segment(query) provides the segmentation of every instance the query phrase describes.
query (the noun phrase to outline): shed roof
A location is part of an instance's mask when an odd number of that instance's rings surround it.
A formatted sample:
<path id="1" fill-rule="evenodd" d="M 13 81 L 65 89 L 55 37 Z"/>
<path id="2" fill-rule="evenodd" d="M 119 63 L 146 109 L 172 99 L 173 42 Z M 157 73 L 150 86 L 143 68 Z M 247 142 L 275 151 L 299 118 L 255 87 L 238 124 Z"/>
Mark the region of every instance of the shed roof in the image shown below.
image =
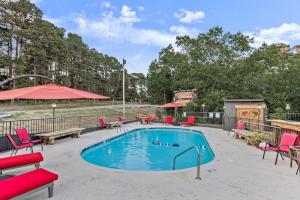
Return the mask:
<path id="1" fill-rule="evenodd" d="M 263 102 L 267 103 L 268 102 L 264 99 L 227 99 L 223 101 L 226 102 Z"/>

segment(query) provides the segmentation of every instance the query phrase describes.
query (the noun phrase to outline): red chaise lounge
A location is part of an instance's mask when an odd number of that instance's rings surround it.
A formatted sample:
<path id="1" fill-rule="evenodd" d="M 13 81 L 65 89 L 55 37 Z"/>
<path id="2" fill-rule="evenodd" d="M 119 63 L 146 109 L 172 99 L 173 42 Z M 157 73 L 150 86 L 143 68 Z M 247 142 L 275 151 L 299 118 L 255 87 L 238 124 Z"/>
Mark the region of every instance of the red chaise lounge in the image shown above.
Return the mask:
<path id="1" fill-rule="evenodd" d="M 8 200 L 17 197 L 32 193 L 40 190 L 46 188 L 48 188 L 48 194 L 49 198 L 53 196 L 54 181 L 58 180 L 58 175 L 44 169 L 41 168 L 19 175 L 0 181 L 0 200 Z"/>
<path id="2" fill-rule="evenodd" d="M 191 116 L 189 117 L 188 117 L 187 121 L 183 122 L 180 122 L 181 125 L 191 126 L 195 124 L 195 116 Z"/>
<path id="3" fill-rule="evenodd" d="M 163 124 L 170 124 L 174 122 L 174 118 L 170 116 L 168 116 L 163 122 Z"/>
<path id="4" fill-rule="evenodd" d="M 32 165 L 35 165 L 36 168 L 39 168 L 40 164 L 43 160 L 43 157 L 41 153 L 39 152 L 36 153 L 19 155 L 10 157 L 2 158 L 0 158 L 0 175 L 2 175 L 2 171 L 11 169 L 16 168 Z"/>

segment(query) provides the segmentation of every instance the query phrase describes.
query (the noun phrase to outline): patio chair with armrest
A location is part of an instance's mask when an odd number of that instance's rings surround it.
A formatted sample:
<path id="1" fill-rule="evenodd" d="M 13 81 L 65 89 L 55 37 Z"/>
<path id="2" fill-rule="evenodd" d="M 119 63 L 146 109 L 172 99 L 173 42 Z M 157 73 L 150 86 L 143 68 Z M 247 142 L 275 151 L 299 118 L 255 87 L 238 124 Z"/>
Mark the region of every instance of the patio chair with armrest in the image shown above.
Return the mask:
<path id="1" fill-rule="evenodd" d="M 40 143 L 42 151 L 43 149 L 43 145 L 41 139 L 38 139 L 32 140 L 26 128 L 20 128 L 16 129 L 17 136 L 18 136 L 21 142 L 21 146 L 23 144 L 30 143 L 34 144 L 33 145 L 37 143 Z"/>
<path id="2" fill-rule="evenodd" d="M 33 144 L 31 143 L 26 143 L 18 145 L 15 142 L 9 133 L 7 131 L 6 135 L 9 141 L 13 147 L 13 150 L 10 156 L 12 156 L 14 154 L 16 155 L 18 150 L 25 148 L 27 148 L 25 149 L 29 148 L 31 149 L 31 153 L 33 153 L 33 147 L 32 149 Z"/>
<path id="3" fill-rule="evenodd" d="M 289 133 L 283 133 L 281 138 L 280 143 L 278 146 L 273 145 L 270 143 L 268 143 L 265 145 L 262 159 L 264 159 L 266 151 L 269 150 L 274 151 L 278 154 L 276 154 L 275 164 L 276 166 L 278 159 L 279 154 L 283 160 L 284 160 L 283 156 L 287 156 L 289 153 L 289 148 L 290 146 L 294 146 L 296 142 L 298 135 Z"/>
<path id="4" fill-rule="evenodd" d="M 147 124 L 151 124 L 152 117 L 151 116 L 147 116 L 146 120 L 147 122 Z"/>
<path id="5" fill-rule="evenodd" d="M 289 147 L 290 164 L 290 167 L 292 167 L 292 163 L 294 160 L 297 164 L 296 176 L 298 173 L 299 171 L 300 173 L 300 147 L 299 145 L 297 146 L 293 146 Z M 297 145 L 297 142 L 296 143 Z"/>
<path id="6" fill-rule="evenodd" d="M 154 116 L 152 118 L 153 123 L 156 123 L 157 122 L 157 118 L 158 117 Z"/>
<path id="7" fill-rule="evenodd" d="M 105 128 L 107 125 L 104 118 L 99 118 L 99 126 L 100 124 L 99 128 Z"/>
<path id="8" fill-rule="evenodd" d="M 235 126 L 235 128 L 228 131 L 228 137 L 230 133 L 231 132 L 235 132 L 235 130 L 238 130 L 245 129 L 245 123 L 241 121 L 238 121 Z"/>

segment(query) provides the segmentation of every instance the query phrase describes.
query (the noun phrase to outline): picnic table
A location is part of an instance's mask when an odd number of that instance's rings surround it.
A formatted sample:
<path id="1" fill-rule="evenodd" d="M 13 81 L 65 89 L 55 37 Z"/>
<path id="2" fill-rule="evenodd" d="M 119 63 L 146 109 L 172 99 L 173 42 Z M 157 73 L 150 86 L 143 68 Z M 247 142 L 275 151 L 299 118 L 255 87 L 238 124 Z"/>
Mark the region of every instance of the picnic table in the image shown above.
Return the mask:
<path id="1" fill-rule="evenodd" d="M 39 136 L 42 140 L 44 144 L 54 144 L 55 139 L 58 138 L 64 137 L 66 136 L 70 136 L 74 138 L 79 138 L 80 136 L 81 131 L 82 133 L 83 128 L 72 128 L 68 129 L 57 131 L 46 133 L 36 135 Z"/>

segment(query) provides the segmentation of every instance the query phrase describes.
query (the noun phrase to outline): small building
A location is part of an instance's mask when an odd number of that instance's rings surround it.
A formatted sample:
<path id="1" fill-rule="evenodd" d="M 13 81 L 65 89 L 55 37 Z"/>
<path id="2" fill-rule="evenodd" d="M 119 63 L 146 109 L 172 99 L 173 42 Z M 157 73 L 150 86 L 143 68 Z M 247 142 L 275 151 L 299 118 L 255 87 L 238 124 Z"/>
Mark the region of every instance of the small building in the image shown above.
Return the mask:
<path id="1" fill-rule="evenodd" d="M 264 99 L 227 99 L 229 100 L 224 100 L 224 114 L 223 127 L 225 130 L 229 130 L 235 127 L 236 122 L 239 120 L 247 120 L 263 124 L 265 123 L 268 112 L 267 105 L 267 101 Z"/>
<path id="2" fill-rule="evenodd" d="M 173 93 L 173 102 L 178 103 L 185 105 L 192 102 L 197 98 L 196 91 L 195 89 L 191 90 L 187 90 L 175 91 Z"/>

